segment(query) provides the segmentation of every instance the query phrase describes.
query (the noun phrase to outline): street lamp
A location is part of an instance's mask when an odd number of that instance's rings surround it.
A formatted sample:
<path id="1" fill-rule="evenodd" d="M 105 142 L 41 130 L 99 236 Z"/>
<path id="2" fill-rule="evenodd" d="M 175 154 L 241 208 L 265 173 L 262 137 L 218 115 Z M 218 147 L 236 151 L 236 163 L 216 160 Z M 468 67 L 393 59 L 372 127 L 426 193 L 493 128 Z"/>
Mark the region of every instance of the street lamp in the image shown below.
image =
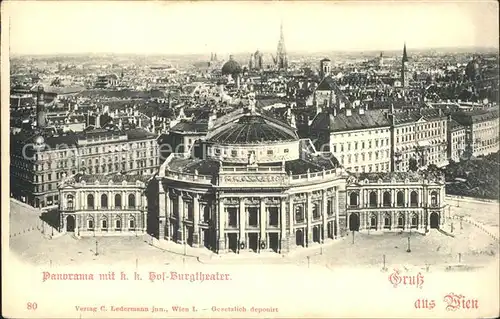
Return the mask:
<path id="1" fill-rule="evenodd" d="M 98 254 L 98 242 L 96 239 L 96 243 L 95 256 L 99 255 Z"/>

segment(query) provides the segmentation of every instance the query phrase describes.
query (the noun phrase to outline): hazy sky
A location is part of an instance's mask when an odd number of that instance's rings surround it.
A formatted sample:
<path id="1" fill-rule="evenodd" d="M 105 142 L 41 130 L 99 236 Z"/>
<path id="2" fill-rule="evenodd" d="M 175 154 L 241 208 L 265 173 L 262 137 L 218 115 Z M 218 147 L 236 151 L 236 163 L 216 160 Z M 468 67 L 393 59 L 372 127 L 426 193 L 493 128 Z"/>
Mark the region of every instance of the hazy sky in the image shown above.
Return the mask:
<path id="1" fill-rule="evenodd" d="M 335 2 L 188 2 L 103 2 L 99 1 L 89 2 L 78 1 L 62 3 L 58 1 L 42 2 L 11 2 L 4 6 L 10 17 L 10 48 L 12 53 L 30 54 L 96 52 L 133 53 L 208 53 L 213 51 L 222 54 L 245 52 L 261 51 L 275 52 L 279 36 L 279 25 L 283 20 L 286 48 L 293 52 L 340 50 L 384 50 L 401 49 L 405 40 L 408 48 L 459 47 L 479 46 L 498 47 L 498 3 L 493 0 L 466 2 L 384 2 L 380 1 L 339 3 Z"/>

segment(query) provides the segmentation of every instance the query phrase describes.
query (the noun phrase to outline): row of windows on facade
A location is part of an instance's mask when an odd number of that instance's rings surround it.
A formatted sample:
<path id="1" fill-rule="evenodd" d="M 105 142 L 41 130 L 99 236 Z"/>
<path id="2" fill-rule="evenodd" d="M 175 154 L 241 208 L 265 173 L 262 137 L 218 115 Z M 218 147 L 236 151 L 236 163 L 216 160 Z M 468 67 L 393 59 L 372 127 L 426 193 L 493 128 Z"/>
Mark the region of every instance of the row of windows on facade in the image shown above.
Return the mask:
<path id="1" fill-rule="evenodd" d="M 386 207 L 390 207 L 393 205 L 392 200 L 392 196 L 391 192 L 387 191 L 383 193 L 381 206 Z M 378 200 L 378 195 L 377 191 L 373 191 L 369 193 L 368 205 L 371 207 L 376 207 L 379 205 Z M 359 196 L 359 192 L 352 192 L 349 196 L 349 205 L 352 207 L 356 207 L 360 205 Z M 405 195 L 403 191 L 398 191 L 396 195 L 396 207 L 404 207 L 406 202 Z M 419 203 L 418 194 L 415 190 L 410 193 L 410 207 L 418 207 Z M 431 206 L 438 206 L 439 203 L 438 198 L 438 192 L 434 191 L 431 194 Z"/>
<path id="2" fill-rule="evenodd" d="M 379 164 L 363 166 L 357 166 L 351 167 L 347 166 L 346 169 L 350 171 L 353 169 L 356 172 L 370 172 L 374 171 L 377 172 L 382 171 L 380 172 L 385 171 L 385 172 L 389 170 L 389 163 L 384 163 L 386 164 Z"/>
<path id="3" fill-rule="evenodd" d="M 373 130 L 375 131 L 370 130 L 368 131 L 368 135 L 375 134 L 384 133 L 388 133 L 389 131 L 389 129 L 382 129 L 380 130 Z M 351 135 L 358 136 L 358 134 L 359 133 L 342 133 L 341 132 L 340 137 L 351 137 Z M 364 136 L 364 134 L 362 131 L 359 135 L 362 136 Z"/>
<path id="4" fill-rule="evenodd" d="M 347 151 L 351 151 L 351 144 L 353 145 L 353 149 L 357 151 L 359 145 L 361 150 L 365 149 L 365 141 L 361 141 L 363 142 L 355 142 L 351 143 L 351 142 L 346 143 Z M 344 152 L 344 145 L 342 142 L 340 145 L 339 143 L 340 151 L 340 152 Z M 372 147 L 372 142 L 371 140 L 367 142 L 368 148 L 369 149 L 373 148 Z M 333 153 L 337 152 L 337 144 L 333 144 Z M 375 148 L 379 148 L 379 140 L 377 139 L 374 144 L 375 144 Z M 380 147 L 384 147 L 384 140 L 380 138 Z M 389 146 L 389 138 L 385 139 L 385 146 Z"/>
<path id="5" fill-rule="evenodd" d="M 87 208 L 91 208 L 91 209 L 95 208 L 95 200 L 93 194 L 87 194 Z M 128 194 L 128 206 L 126 207 L 132 208 L 136 208 L 136 199 L 134 194 Z M 100 200 L 100 208 L 108 208 L 109 203 L 108 202 L 108 197 L 106 194 L 102 194 Z M 114 208 L 118 208 L 122 207 L 122 197 L 119 193 L 114 196 Z M 67 195 L 67 202 L 66 206 L 69 210 L 74 208 L 74 195 Z"/>
<path id="6" fill-rule="evenodd" d="M 372 229 L 378 229 L 378 215 L 371 213 L 368 218 L 369 223 L 369 227 Z M 397 226 L 400 228 L 404 228 L 406 225 L 406 218 L 404 214 L 405 213 L 399 213 L 396 218 L 397 222 Z M 391 228 L 392 226 L 392 218 L 390 214 L 388 213 L 384 213 L 383 218 L 382 216 L 384 223 L 384 228 Z M 416 213 L 412 213 L 409 220 L 410 222 L 410 226 L 413 228 L 417 228 L 419 223 L 419 218 L 417 214 Z"/>
<path id="7" fill-rule="evenodd" d="M 90 230 L 94 230 L 95 226 L 94 225 L 94 220 L 92 219 L 88 219 L 87 222 L 87 229 Z M 116 219 L 115 222 L 115 229 L 119 231 L 122 227 L 122 222 L 120 219 Z M 135 230 L 135 220 L 131 219 L 129 221 L 128 230 Z M 102 219 L 101 222 L 101 229 L 105 229 L 104 230 L 108 228 L 108 222 L 106 219 Z"/>
<path id="8" fill-rule="evenodd" d="M 129 151 L 132 149 L 142 149 L 148 147 L 153 151 L 157 151 L 157 148 L 155 146 L 156 142 L 157 141 L 153 140 L 149 142 L 142 142 L 138 143 L 126 144 L 122 146 L 113 146 L 113 145 L 97 147 L 91 148 L 93 147 L 79 149 L 69 150 L 57 150 L 49 152 L 46 152 L 35 154 L 35 160 L 50 160 L 61 159 L 73 156 L 95 154 L 100 154 L 108 152 L 114 152 Z M 137 156 L 139 156 L 139 152 L 137 151 Z"/>
<path id="9" fill-rule="evenodd" d="M 260 222 L 260 208 L 256 207 L 247 207 L 247 214 L 248 217 L 246 225 L 252 227 L 258 227 Z M 278 227 L 280 223 L 280 209 L 277 207 L 267 207 L 268 215 L 268 225 Z M 239 209 L 235 207 L 226 208 L 228 218 L 227 223 L 228 227 L 238 227 L 239 219 Z M 302 223 L 305 221 L 306 213 L 303 204 L 297 204 L 294 209 L 295 211 L 295 222 Z M 319 220 L 322 216 L 319 203 L 312 203 L 312 216 L 313 220 Z M 334 213 L 332 207 L 332 200 L 327 200 L 327 215 L 331 217 Z"/>
<path id="10" fill-rule="evenodd" d="M 401 142 L 406 142 L 417 139 L 422 139 L 437 136 L 435 135 L 440 135 L 440 133 L 437 131 L 436 130 L 432 135 L 433 131 L 428 131 L 426 132 L 419 133 L 415 134 L 412 134 L 406 135 L 401 138 Z M 400 142 L 400 138 L 398 136 L 396 139 L 396 143 L 398 143 Z M 443 134 L 444 134 L 444 128 L 442 132 L 441 134 Z"/>
<path id="11" fill-rule="evenodd" d="M 442 129 L 442 126 L 444 126 L 445 121 L 437 121 L 439 122 L 434 122 L 422 125 L 405 127 L 406 128 L 401 128 L 401 132 L 399 128 L 396 129 L 396 134 L 401 134 L 413 132 L 415 126 L 415 131 L 423 130 L 427 130 L 431 128 L 441 128 L 444 133 L 444 129 Z"/>
<path id="12" fill-rule="evenodd" d="M 238 151 L 236 150 L 231 150 L 231 156 L 233 157 L 237 157 L 238 155 Z M 272 155 L 274 154 L 274 150 L 272 149 L 268 149 L 266 152 L 267 155 Z M 215 153 L 215 155 L 221 155 L 221 149 L 216 148 L 214 151 Z M 247 151 L 247 155 L 254 154 L 256 153 L 253 151 Z M 282 151 L 285 153 L 289 153 L 289 149 L 287 148 L 286 148 Z M 245 155 L 245 151 L 242 150 L 240 153 L 242 154 L 240 155 Z M 224 155 L 227 155 L 227 150 L 224 149 Z M 262 151 L 261 150 L 260 155 L 262 155 Z"/>
<path id="13" fill-rule="evenodd" d="M 352 158 L 354 158 L 354 163 L 358 163 L 359 155 L 360 154 L 356 154 L 352 155 L 350 154 L 346 156 L 344 155 L 340 155 L 340 160 L 341 164 L 344 164 L 345 159 L 347 156 L 347 162 L 349 165 L 352 161 Z M 389 152 L 389 150 L 384 151 L 386 152 L 380 151 L 381 152 L 378 151 L 374 152 L 375 158 L 375 160 L 379 160 L 379 156 L 381 160 L 382 159 L 390 157 Z M 365 153 L 361 153 L 361 162 L 365 161 L 366 155 L 365 157 Z M 372 159 L 372 152 L 368 152 L 368 160 L 371 161 Z"/>

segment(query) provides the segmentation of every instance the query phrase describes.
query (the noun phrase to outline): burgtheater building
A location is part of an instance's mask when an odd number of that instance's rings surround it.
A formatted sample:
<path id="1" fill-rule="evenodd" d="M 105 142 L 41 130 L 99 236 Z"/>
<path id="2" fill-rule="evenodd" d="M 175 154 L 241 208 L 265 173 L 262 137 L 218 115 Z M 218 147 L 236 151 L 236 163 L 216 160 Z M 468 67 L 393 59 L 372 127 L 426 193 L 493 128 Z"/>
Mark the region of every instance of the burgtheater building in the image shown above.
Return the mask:
<path id="1" fill-rule="evenodd" d="M 299 246 L 305 247 L 337 238 L 346 232 L 345 196 L 346 174 L 331 153 L 317 153 L 309 139 L 299 139 L 295 130 L 287 124 L 255 110 L 255 105 L 246 109 L 240 109 L 217 120 L 212 127 L 205 140 L 196 144 L 191 154 L 174 153 L 169 156 L 160 168 L 157 178 L 159 185 L 159 237 L 197 247 L 204 246 L 219 253 L 249 250 L 257 252 L 264 251 L 284 252 Z"/>
<path id="2" fill-rule="evenodd" d="M 348 174 L 330 152 L 317 152 L 309 139 L 299 139 L 295 130 L 287 124 L 267 115 L 251 104 L 247 109 L 240 109 L 216 120 L 204 140 L 197 142 L 190 153 L 172 153 L 160 168 L 156 178 L 158 185 L 158 229 L 159 238 L 187 244 L 196 247 L 205 247 L 219 253 L 247 251 L 259 252 L 264 251 L 286 252 L 299 247 L 307 247 L 340 238 L 350 230 L 361 231 L 367 230 L 396 231 L 413 229 L 425 233 L 431 226 L 436 228 L 443 223 L 444 183 L 442 179 L 417 173 L 380 173 Z"/>

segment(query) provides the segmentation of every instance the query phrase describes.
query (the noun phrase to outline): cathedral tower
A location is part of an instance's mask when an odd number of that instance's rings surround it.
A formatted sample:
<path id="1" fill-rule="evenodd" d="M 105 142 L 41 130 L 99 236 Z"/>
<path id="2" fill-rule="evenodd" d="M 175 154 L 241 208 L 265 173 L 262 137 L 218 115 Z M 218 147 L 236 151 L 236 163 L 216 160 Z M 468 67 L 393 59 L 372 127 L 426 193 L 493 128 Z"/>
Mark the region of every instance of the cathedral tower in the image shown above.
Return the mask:
<path id="1" fill-rule="evenodd" d="M 409 82 L 408 62 L 409 60 L 408 59 L 406 47 L 406 43 L 404 43 L 403 54 L 402 60 L 401 79 L 401 83 L 402 87 L 407 87 Z"/>
<path id="2" fill-rule="evenodd" d="M 275 59 L 275 63 L 278 69 L 281 70 L 286 70 L 288 67 L 288 60 L 286 52 L 285 44 L 284 39 L 283 25 L 281 22 L 280 31 L 280 38 L 278 44 L 277 50 L 277 54 Z"/>

